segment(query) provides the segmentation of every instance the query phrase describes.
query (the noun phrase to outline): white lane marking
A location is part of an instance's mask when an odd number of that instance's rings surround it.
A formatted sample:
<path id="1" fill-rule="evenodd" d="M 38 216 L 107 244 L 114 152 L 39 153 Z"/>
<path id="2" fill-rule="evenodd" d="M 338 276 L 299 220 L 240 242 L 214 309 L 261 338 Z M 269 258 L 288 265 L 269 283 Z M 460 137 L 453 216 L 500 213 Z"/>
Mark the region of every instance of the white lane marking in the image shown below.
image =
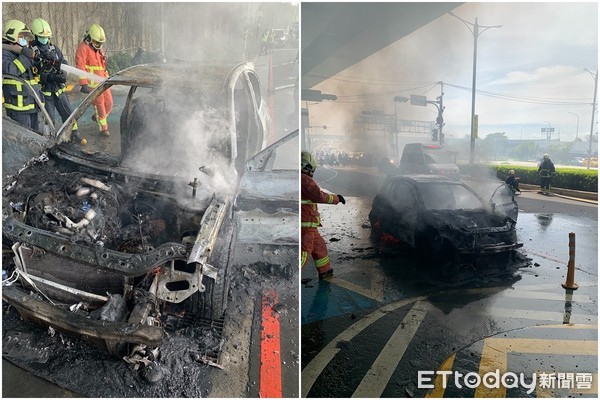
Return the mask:
<path id="1" fill-rule="evenodd" d="M 489 296 L 496 296 L 495 298 L 505 297 L 530 299 L 539 300 L 548 300 L 565 301 L 565 294 L 559 293 L 536 291 L 531 287 L 527 290 L 523 290 L 524 287 L 515 288 L 505 287 L 499 287 L 495 288 L 474 288 L 446 291 L 442 293 L 459 293 L 460 295 L 479 294 L 483 294 Z M 591 296 L 585 295 L 573 294 L 571 300 L 579 302 L 588 303 L 594 302 Z M 551 284 L 545 289 L 552 288 L 560 288 L 560 284 Z"/>
<path id="2" fill-rule="evenodd" d="M 391 377 L 427 313 L 426 307 L 422 307 L 423 303 L 419 301 L 415 303 L 388 341 L 367 373 L 351 397 L 379 398 L 388 384 Z"/>
<path id="3" fill-rule="evenodd" d="M 514 298 L 518 298 L 540 300 L 546 300 L 565 301 L 565 294 L 549 293 L 545 292 L 525 291 L 517 290 L 515 291 L 506 291 L 498 293 L 499 296 L 509 297 Z M 593 303 L 594 301 L 590 296 L 586 295 L 578 295 L 574 294 L 572 297 L 572 301 L 584 303 Z"/>
<path id="4" fill-rule="evenodd" d="M 329 280 L 330 283 L 335 284 L 346 289 L 357 293 L 374 300 L 379 302 L 383 302 L 384 298 L 383 285 L 384 278 L 378 269 L 371 268 L 371 273 L 369 274 L 371 278 L 370 283 L 370 288 L 368 289 L 348 281 L 340 278 L 334 277 Z"/>
<path id="5" fill-rule="evenodd" d="M 325 180 L 317 182 L 320 184 L 318 185 L 320 185 L 329 181 L 333 179 L 338 175 L 337 171 L 326 166 L 323 167 L 323 168 L 328 170 L 334 172 L 334 175 L 331 177 Z"/>
<path id="6" fill-rule="evenodd" d="M 491 317 L 497 318 L 524 319 L 528 320 L 549 321 L 559 323 L 563 321 L 564 313 L 537 310 L 517 309 L 512 309 L 497 307 L 482 307 L 474 305 L 465 305 L 462 310 L 470 310 L 479 314 Z M 571 323 L 580 324 L 584 324 L 597 323 L 598 318 L 594 315 L 576 314 L 571 314 Z"/>
<path id="7" fill-rule="evenodd" d="M 338 342 L 350 341 L 358 334 L 385 315 L 399 308 L 417 301 L 426 299 L 426 296 L 411 298 L 388 304 L 376 310 L 367 316 L 361 319 L 337 336 L 322 349 L 309 363 L 301 372 L 301 396 L 305 398 L 313 385 L 324 369 L 340 350 L 337 346 Z"/>

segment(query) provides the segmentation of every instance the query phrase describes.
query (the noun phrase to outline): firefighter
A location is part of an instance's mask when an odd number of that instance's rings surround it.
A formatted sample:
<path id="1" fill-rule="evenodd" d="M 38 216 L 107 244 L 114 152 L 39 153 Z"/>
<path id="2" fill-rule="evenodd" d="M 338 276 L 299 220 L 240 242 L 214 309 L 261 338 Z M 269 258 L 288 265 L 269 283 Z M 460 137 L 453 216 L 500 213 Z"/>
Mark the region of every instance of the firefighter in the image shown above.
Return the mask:
<path id="1" fill-rule="evenodd" d="M 318 203 L 330 204 L 347 203 L 342 195 L 331 194 L 324 192 L 312 178 L 317 166 L 317 164 L 311 153 L 302 151 L 301 156 L 301 267 L 303 268 L 307 262 L 310 254 L 315 262 L 318 273 L 319 279 L 324 279 L 333 275 L 333 270 L 330 265 L 326 243 L 318 231 L 318 227 L 322 226 L 319 212 L 317 206 Z"/>
<path id="2" fill-rule="evenodd" d="M 515 176 L 515 172 L 514 170 L 510 170 L 505 182 L 511 189 L 514 193 L 518 192 L 521 193 L 520 189 L 519 188 L 519 178 Z"/>
<path id="3" fill-rule="evenodd" d="M 540 189 L 541 187 L 540 193 L 545 194 L 549 192 L 551 180 L 555 173 L 555 167 L 548 154 L 544 154 L 543 159 L 541 163 L 538 168 L 538 172 L 541 176 Z"/>
<path id="4" fill-rule="evenodd" d="M 4 26 L 2 41 L 3 45 L 2 56 L 2 73 L 19 77 L 28 82 L 36 93 L 40 96 L 40 100 L 43 100 L 35 75 L 37 58 L 34 51 L 29 46 L 29 42 L 32 38 L 31 32 L 21 20 L 10 20 Z M 3 76 L 2 85 L 4 104 L 8 117 L 35 131 L 39 131 L 39 121 L 38 117 L 39 107 L 35 102 L 33 94 L 19 81 Z"/>
<path id="5" fill-rule="evenodd" d="M 75 59 L 77 68 L 105 78 L 109 76 L 106 66 L 106 57 L 105 52 L 102 47 L 106 40 L 105 34 L 103 28 L 97 24 L 92 24 L 86 32 L 83 40 L 79 45 L 76 51 Z M 108 116 L 112 110 L 113 102 L 111 91 L 108 89 L 93 100 L 95 114 L 91 118 L 96 121 L 98 125 L 100 133 L 106 137 L 110 136 L 107 120 Z M 80 77 L 79 80 L 81 87 L 80 91 L 84 93 L 89 93 L 99 84 L 84 77 Z"/>
<path id="6" fill-rule="evenodd" d="M 52 31 L 47 21 L 41 18 L 36 18 L 31 25 L 31 30 L 35 39 L 31 45 L 34 52 L 40 56 L 41 60 L 38 73 L 40 77 L 41 90 L 45 99 L 45 108 L 54 123 L 55 117 L 55 112 L 58 111 L 63 123 L 65 122 L 72 112 L 72 108 L 67 97 L 65 84 L 67 77 L 66 71 L 61 71 L 61 64 L 67 64 L 62 52 L 59 48 L 50 41 L 52 35 Z M 72 132 L 72 140 L 81 141 L 78 132 L 77 122 L 74 122 Z"/>

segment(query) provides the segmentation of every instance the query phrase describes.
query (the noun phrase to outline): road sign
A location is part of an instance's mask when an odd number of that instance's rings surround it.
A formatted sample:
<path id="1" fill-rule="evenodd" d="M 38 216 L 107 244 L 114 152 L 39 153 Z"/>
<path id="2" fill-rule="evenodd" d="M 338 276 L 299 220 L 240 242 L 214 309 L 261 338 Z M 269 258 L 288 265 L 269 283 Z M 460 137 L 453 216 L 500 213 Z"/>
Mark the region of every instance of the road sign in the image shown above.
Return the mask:
<path id="1" fill-rule="evenodd" d="M 427 104 L 427 98 L 426 96 L 416 95 L 411 94 L 410 97 L 410 99 L 411 105 L 424 106 L 428 105 Z"/>

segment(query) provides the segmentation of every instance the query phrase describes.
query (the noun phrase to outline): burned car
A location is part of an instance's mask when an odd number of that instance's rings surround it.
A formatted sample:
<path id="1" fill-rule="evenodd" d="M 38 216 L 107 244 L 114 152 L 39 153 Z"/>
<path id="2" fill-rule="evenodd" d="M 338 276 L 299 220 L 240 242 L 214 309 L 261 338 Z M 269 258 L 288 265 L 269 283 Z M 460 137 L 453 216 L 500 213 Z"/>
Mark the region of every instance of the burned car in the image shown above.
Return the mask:
<path id="1" fill-rule="evenodd" d="M 489 202 L 485 202 L 474 190 L 460 181 L 443 176 L 425 175 L 404 175 L 388 179 L 374 200 L 369 216 L 374 238 L 395 240 L 414 248 L 428 260 L 434 262 L 453 261 L 462 255 L 477 255 L 509 252 L 523 246 L 516 239 L 515 227 L 518 213 L 518 208 L 511 191 L 504 184 L 499 186 Z"/>
<path id="2" fill-rule="evenodd" d="M 282 213 L 291 222 L 297 221 L 298 186 L 298 171 L 273 171 L 273 160 L 279 142 L 265 149 L 268 120 L 257 76 L 250 63 L 224 67 L 205 66 L 143 65 L 129 68 L 104 81 L 86 97 L 56 132 L 48 120 L 46 132 L 34 132 L 8 119 L 3 120 L 3 268 L 3 300 L 13 306 L 23 318 L 88 337 L 112 354 L 122 354 L 127 344 L 159 345 L 167 329 L 183 320 L 221 320 L 227 303 L 231 259 L 244 219 L 249 212 L 259 221 L 281 220 Z M 102 138 L 92 118 L 92 100 L 110 87 L 115 107 L 109 117 L 110 138 Z M 90 143 L 84 147 L 70 140 L 74 121 Z M 246 189 L 257 181 L 268 181 L 276 193 Z M 281 232 L 282 242 L 298 247 L 297 233 Z M 265 198 L 266 210 L 259 210 L 261 196 Z M 286 140 L 297 137 L 297 131 Z"/>

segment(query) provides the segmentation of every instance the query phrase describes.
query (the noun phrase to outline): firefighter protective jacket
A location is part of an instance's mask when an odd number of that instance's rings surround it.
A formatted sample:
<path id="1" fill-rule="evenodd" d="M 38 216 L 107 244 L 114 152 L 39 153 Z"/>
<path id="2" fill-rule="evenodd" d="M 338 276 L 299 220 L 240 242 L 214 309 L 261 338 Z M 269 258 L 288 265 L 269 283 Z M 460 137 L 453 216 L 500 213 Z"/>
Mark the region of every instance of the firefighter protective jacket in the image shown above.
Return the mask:
<path id="1" fill-rule="evenodd" d="M 19 112 L 39 112 L 33 96 L 27 89 L 23 88 L 23 84 L 19 81 L 3 76 L 2 85 L 3 95 L 5 103 L 4 105 L 7 110 Z M 2 49 L 2 71 L 3 75 L 8 74 L 19 77 L 28 82 L 33 88 L 39 92 L 39 86 L 35 78 L 33 71 L 33 61 L 24 55 L 18 55 L 8 50 Z M 42 101 L 44 97 L 38 92 Z"/>
<path id="2" fill-rule="evenodd" d="M 323 192 L 313 178 L 308 175 L 303 173 L 301 176 L 301 228 L 316 228 L 321 226 L 320 214 L 318 210 L 317 203 L 330 204 L 339 204 L 339 199 L 337 195 Z"/>
<path id="3" fill-rule="evenodd" d="M 76 64 L 76 68 L 87 71 L 93 74 L 106 78 L 110 75 L 106 69 L 106 57 L 103 49 L 96 50 L 90 43 L 84 41 L 79 44 L 77 49 L 75 58 Z M 79 85 L 87 85 L 91 88 L 94 88 L 98 86 L 98 82 L 88 81 L 88 79 L 84 77 L 79 77 Z"/>
<path id="4" fill-rule="evenodd" d="M 538 166 L 538 171 L 542 177 L 551 177 L 555 172 L 555 167 L 553 163 L 550 159 L 546 160 L 543 160 L 539 167 Z"/>

